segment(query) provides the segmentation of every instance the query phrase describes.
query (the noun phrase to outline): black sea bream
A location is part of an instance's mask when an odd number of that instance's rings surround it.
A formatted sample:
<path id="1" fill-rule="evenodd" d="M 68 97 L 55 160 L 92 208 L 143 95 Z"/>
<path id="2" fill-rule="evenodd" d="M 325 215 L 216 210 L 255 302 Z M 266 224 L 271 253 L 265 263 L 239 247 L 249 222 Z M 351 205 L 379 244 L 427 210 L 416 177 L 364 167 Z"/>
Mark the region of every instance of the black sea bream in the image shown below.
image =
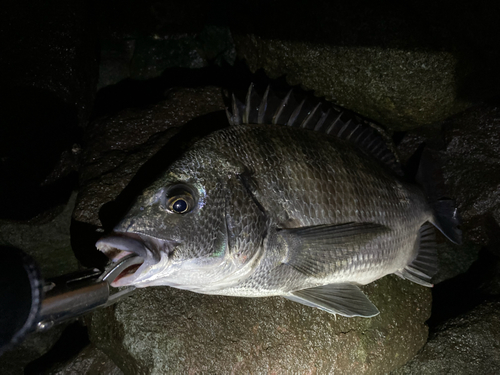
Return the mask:
<path id="1" fill-rule="evenodd" d="M 459 243 L 461 238 L 456 210 L 452 202 L 399 179 L 400 167 L 381 136 L 367 123 L 354 116 L 350 117 L 332 106 L 327 110 L 307 104 L 294 105 L 290 94 L 280 101 L 267 90 L 261 100 L 250 87 L 244 104 L 233 97 L 232 113 L 228 112 L 230 126 L 199 141 L 167 169 L 157 181 L 144 191 L 112 234 L 98 241 L 96 246 L 115 261 L 134 252 L 145 260 L 137 270 L 130 270 L 111 285 L 118 286 L 169 286 L 199 293 L 251 297 L 280 296 L 336 314 L 369 317 L 377 315 L 378 311 L 358 287 L 393 273 L 428 287 L 437 263 L 434 247 L 434 224 L 453 242 Z M 420 179 L 425 181 L 425 171 L 420 171 Z"/>

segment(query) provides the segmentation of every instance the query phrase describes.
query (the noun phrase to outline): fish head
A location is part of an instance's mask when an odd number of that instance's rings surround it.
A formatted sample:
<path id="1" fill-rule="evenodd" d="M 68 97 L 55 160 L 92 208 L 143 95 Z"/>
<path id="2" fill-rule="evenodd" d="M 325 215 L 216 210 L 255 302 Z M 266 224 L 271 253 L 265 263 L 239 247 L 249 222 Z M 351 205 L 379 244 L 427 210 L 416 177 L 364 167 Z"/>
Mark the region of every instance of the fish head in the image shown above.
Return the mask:
<path id="1" fill-rule="evenodd" d="M 244 189 L 239 188 L 236 172 L 240 166 L 215 153 L 204 150 L 193 150 L 177 161 L 157 180 L 140 195 L 122 221 L 116 226 L 111 234 L 102 238 L 96 243 L 96 247 L 115 262 L 128 255 L 134 253 L 144 259 L 142 264 L 133 266 L 119 275 L 111 285 L 115 287 L 133 285 L 140 287 L 163 285 L 205 293 L 223 288 L 233 283 L 251 270 L 250 261 L 255 258 L 256 248 L 248 239 L 242 244 L 239 240 L 231 241 L 240 232 L 237 228 L 243 224 L 247 234 L 255 225 L 260 226 L 262 215 L 244 207 L 251 201 L 240 195 L 245 195 Z M 231 242 L 240 244 L 232 247 Z"/>

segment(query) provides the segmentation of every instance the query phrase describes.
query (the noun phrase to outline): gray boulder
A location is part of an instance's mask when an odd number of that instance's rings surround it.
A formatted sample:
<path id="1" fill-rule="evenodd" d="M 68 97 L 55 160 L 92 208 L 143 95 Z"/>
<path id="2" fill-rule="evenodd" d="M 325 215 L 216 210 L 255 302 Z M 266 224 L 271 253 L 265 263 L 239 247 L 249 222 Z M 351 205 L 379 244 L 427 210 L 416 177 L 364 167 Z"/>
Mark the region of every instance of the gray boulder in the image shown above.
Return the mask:
<path id="1" fill-rule="evenodd" d="M 498 243 L 498 231 L 500 227 L 500 137 L 499 126 L 500 106 L 492 104 L 482 104 L 453 117 L 444 122 L 443 133 L 444 148 L 441 153 L 444 161 L 445 182 L 450 188 L 450 196 L 454 197 L 459 204 L 459 208 L 464 222 L 464 229 L 467 233 L 468 238 L 476 243 L 484 245 L 491 243 Z"/>
<path id="2" fill-rule="evenodd" d="M 500 301 L 482 304 L 466 314 L 450 320 L 438 327 L 424 348 L 415 358 L 402 368 L 393 372 L 393 375 L 410 375 L 417 374 L 421 375 L 446 374 L 500 374 Z"/>
<path id="3" fill-rule="evenodd" d="M 145 288 L 114 306 L 94 313 L 89 328 L 91 341 L 120 367 L 125 374 L 203 373 L 302 373 L 311 371 L 325 373 L 382 374 L 398 368 L 414 356 L 426 341 L 427 329 L 425 322 L 430 315 L 430 290 L 390 275 L 369 285 L 363 289 L 381 312 L 379 316 L 369 319 L 339 317 L 277 297 L 256 299 L 202 295 L 166 287 Z"/>
<path id="4" fill-rule="evenodd" d="M 234 12 L 232 31 L 238 56 L 247 62 L 253 72 L 261 68 L 272 78 L 285 76 L 290 85 L 299 85 L 343 106 L 395 130 L 406 130 L 440 121 L 497 91 L 499 76 L 493 61 L 498 60 L 498 24 L 492 20 L 485 22 L 495 11 L 488 6 L 471 7 L 466 3 L 456 3 L 452 9 L 443 3 L 409 1 L 400 6 L 367 2 L 335 2 L 324 0 L 295 3 L 280 0 L 271 2 L 255 0 L 247 2 L 246 10 Z M 491 8 L 498 8 L 492 2 Z"/>

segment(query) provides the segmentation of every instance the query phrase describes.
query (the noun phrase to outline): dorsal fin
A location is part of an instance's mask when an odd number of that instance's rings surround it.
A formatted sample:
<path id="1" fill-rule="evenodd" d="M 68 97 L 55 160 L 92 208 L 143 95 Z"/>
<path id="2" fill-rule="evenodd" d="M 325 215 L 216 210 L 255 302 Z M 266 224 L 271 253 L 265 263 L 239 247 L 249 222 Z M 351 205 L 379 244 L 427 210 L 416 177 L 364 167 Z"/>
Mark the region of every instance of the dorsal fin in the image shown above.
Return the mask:
<path id="1" fill-rule="evenodd" d="M 301 101 L 297 101 L 291 89 L 284 98 L 278 98 L 268 86 L 265 92 L 262 96 L 257 93 L 251 83 L 245 99 L 242 103 L 233 94 L 231 112 L 226 108 L 228 120 L 231 125 L 251 124 L 275 124 L 308 129 L 330 135 L 350 141 L 388 167 L 398 175 L 403 175 L 400 163 L 395 154 L 391 149 L 390 143 L 381 135 L 381 129 L 371 123 L 348 111 L 338 107 L 333 104 L 314 98 L 307 97 Z"/>

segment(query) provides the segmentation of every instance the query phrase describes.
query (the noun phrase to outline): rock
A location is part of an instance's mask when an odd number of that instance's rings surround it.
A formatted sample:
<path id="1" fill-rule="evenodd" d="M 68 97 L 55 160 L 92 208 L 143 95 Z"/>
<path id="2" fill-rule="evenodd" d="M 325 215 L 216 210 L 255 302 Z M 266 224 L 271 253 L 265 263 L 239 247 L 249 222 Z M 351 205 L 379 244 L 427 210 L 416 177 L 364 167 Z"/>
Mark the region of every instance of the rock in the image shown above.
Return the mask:
<path id="1" fill-rule="evenodd" d="M 38 217 L 27 222 L 5 221 L 7 220 L 0 221 L 0 245 L 12 246 L 20 249 L 34 258 L 44 278 L 52 278 L 78 270 L 78 262 L 72 250 L 70 240 L 70 225 L 72 212 L 75 206 L 76 198 L 76 192 L 74 192 L 65 206 L 58 207 Z"/>
<path id="2" fill-rule="evenodd" d="M 459 374 L 496 374 L 500 372 L 500 357 L 499 353 L 500 343 L 500 301 L 484 303 L 471 311 L 459 317 L 450 320 L 439 327 L 419 354 L 411 361 L 402 368 L 392 373 L 394 375 L 405 375 L 416 374 L 423 375 L 452 373 Z"/>
<path id="3" fill-rule="evenodd" d="M 333 46 L 302 41 L 296 41 L 269 39 L 253 34 L 234 36 L 238 55 L 246 60 L 253 72 L 262 67 L 272 79 L 286 74 L 288 84 L 299 85 L 307 90 L 313 90 L 316 96 L 322 96 L 344 107 L 396 130 L 406 130 L 443 119 L 466 108 L 470 103 L 465 102 L 456 97 L 454 72 L 459 61 L 449 52 L 431 53 L 416 50 L 410 51 L 394 48 Z M 428 93 L 438 93 L 430 97 Z"/>
<path id="4" fill-rule="evenodd" d="M 439 265 L 437 274 L 433 277 L 432 282 L 434 284 L 438 284 L 446 280 L 448 280 L 466 272 L 473 263 L 477 261 L 479 252 L 482 247 L 471 243 L 467 243 L 463 245 L 457 245 L 453 244 L 439 234 L 438 239 L 437 253 L 438 251 L 438 263 Z"/>
<path id="5" fill-rule="evenodd" d="M 130 65 L 135 49 L 135 40 L 128 40 L 124 38 L 116 40 L 113 39 L 103 40 L 101 44 L 101 58 L 99 68 L 99 79 L 97 89 L 99 90 L 107 86 L 115 84 L 131 76 Z"/>
<path id="6" fill-rule="evenodd" d="M 456 18 L 450 17 L 448 7 L 434 3 L 428 5 L 434 10 L 426 12 L 420 2 L 411 2 L 400 8 L 365 2 L 343 2 L 317 1 L 291 5 L 285 1 L 265 2 L 256 0 L 247 2 L 246 12 L 234 11 L 232 30 L 238 57 L 245 59 L 252 71 L 262 69 L 273 78 L 285 75 L 289 85 L 299 85 L 341 105 L 395 130 L 406 130 L 442 120 L 472 105 L 478 98 L 486 98 L 496 92 L 489 80 L 498 81 L 499 76 L 492 64 L 485 62 L 472 46 L 487 45 L 489 51 L 498 56 L 498 37 L 489 36 L 490 32 L 497 32 L 497 26 L 489 26 L 471 16 L 476 12 L 487 14 L 486 8 L 477 7 L 473 12 L 466 6 L 459 5 L 454 10 Z M 457 19 L 466 19 L 476 26 L 467 29 Z M 432 27 L 421 27 L 428 24 L 432 18 Z"/>
<path id="7" fill-rule="evenodd" d="M 56 375 L 77 374 L 98 375 L 102 374 L 111 375 L 122 375 L 123 373 L 104 353 L 91 344 L 84 349 L 73 359 L 65 363 L 53 367 L 48 371 L 44 372 L 45 375 Z"/>
<path id="8" fill-rule="evenodd" d="M 414 356 L 426 341 L 427 329 L 425 323 L 430 313 L 430 290 L 390 275 L 363 288 L 382 314 L 372 319 L 339 317 L 277 297 L 267 298 L 244 298 L 202 295 L 166 287 L 158 287 L 141 290 L 114 306 L 94 313 L 89 329 L 90 340 L 122 369 L 125 374 L 197 373 L 282 373 L 315 371 L 319 373 L 331 373 L 382 374 L 397 368 Z"/>
<path id="9" fill-rule="evenodd" d="M 143 80 L 160 77 L 165 70 L 172 68 L 198 69 L 213 64 L 234 64 L 236 53 L 228 26 L 224 22 L 224 6 L 220 4 L 211 4 L 198 0 L 190 0 L 183 2 L 159 2 L 152 4 L 136 2 L 127 6 L 110 2 L 100 4 L 101 10 L 99 21 L 103 26 L 101 50 L 100 72 L 98 88 L 102 88 L 128 78 Z M 121 17 L 117 18 L 114 14 L 119 7 Z"/>
<path id="10" fill-rule="evenodd" d="M 143 80 L 160 77 L 164 71 L 170 68 L 198 69 L 207 66 L 212 63 L 219 64 L 225 63 L 233 64 L 236 56 L 232 39 L 228 27 L 208 25 L 199 34 L 191 35 L 169 35 L 162 39 L 157 36 L 146 37 L 114 39 L 105 40 L 102 47 L 102 53 L 103 59 L 101 59 L 99 88 L 116 83 L 123 79 L 130 78 L 138 80 Z"/>
<path id="11" fill-rule="evenodd" d="M 500 228 L 500 201 L 499 197 L 500 177 L 500 136 L 498 130 L 500 111 L 498 98 L 469 109 L 434 126 L 415 129 L 405 133 L 397 148 L 403 162 L 407 163 L 420 146 L 424 144 L 432 150 L 436 151 L 440 162 L 446 188 L 445 194 L 455 200 L 461 217 L 464 244 L 460 246 L 449 243 L 442 235 L 438 235 L 438 250 L 440 262 L 440 271 L 432 281 L 436 284 L 465 272 L 478 258 L 478 254 L 482 246 L 488 246 L 489 251 L 498 252 L 500 242 L 497 235 Z M 483 283 L 490 283 L 484 279 Z"/>
<path id="12" fill-rule="evenodd" d="M 437 151 L 440 161 L 446 187 L 446 194 L 456 201 L 462 220 L 462 227 L 464 234 L 464 241 L 480 245 L 498 243 L 497 233 L 500 228 L 500 189 L 500 134 L 498 130 L 500 114 L 500 107 L 498 98 L 487 103 L 481 104 L 454 116 L 444 121 L 441 127 L 415 129 L 405 134 L 398 146 L 398 150 L 403 156 L 402 160 L 407 161 L 420 145 L 424 143 L 433 150 Z"/>
<path id="13" fill-rule="evenodd" d="M 450 196 L 454 197 L 458 203 L 463 220 L 463 226 L 468 238 L 478 244 L 485 245 L 491 242 L 498 242 L 498 230 L 500 230 L 500 110 L 499 101 L 495 100 L 494 104 L 482 104 L 451 118 L 444 123 L 444 148 L 442 152 L 445 183 L 450 189 Z"/>
<path id="14" fill-rule="evenodd" d="M 31 362 L 47 353 L 59 339 L 66 325 L 60 325 L 46 332 L 38 333 L 33 333 L 27 336 L 25 340 L 17 346 L 3 354 L 0 358 L 0 373 L 12 375 L 21 375 L 25 374 L 25 366 Z"/>

